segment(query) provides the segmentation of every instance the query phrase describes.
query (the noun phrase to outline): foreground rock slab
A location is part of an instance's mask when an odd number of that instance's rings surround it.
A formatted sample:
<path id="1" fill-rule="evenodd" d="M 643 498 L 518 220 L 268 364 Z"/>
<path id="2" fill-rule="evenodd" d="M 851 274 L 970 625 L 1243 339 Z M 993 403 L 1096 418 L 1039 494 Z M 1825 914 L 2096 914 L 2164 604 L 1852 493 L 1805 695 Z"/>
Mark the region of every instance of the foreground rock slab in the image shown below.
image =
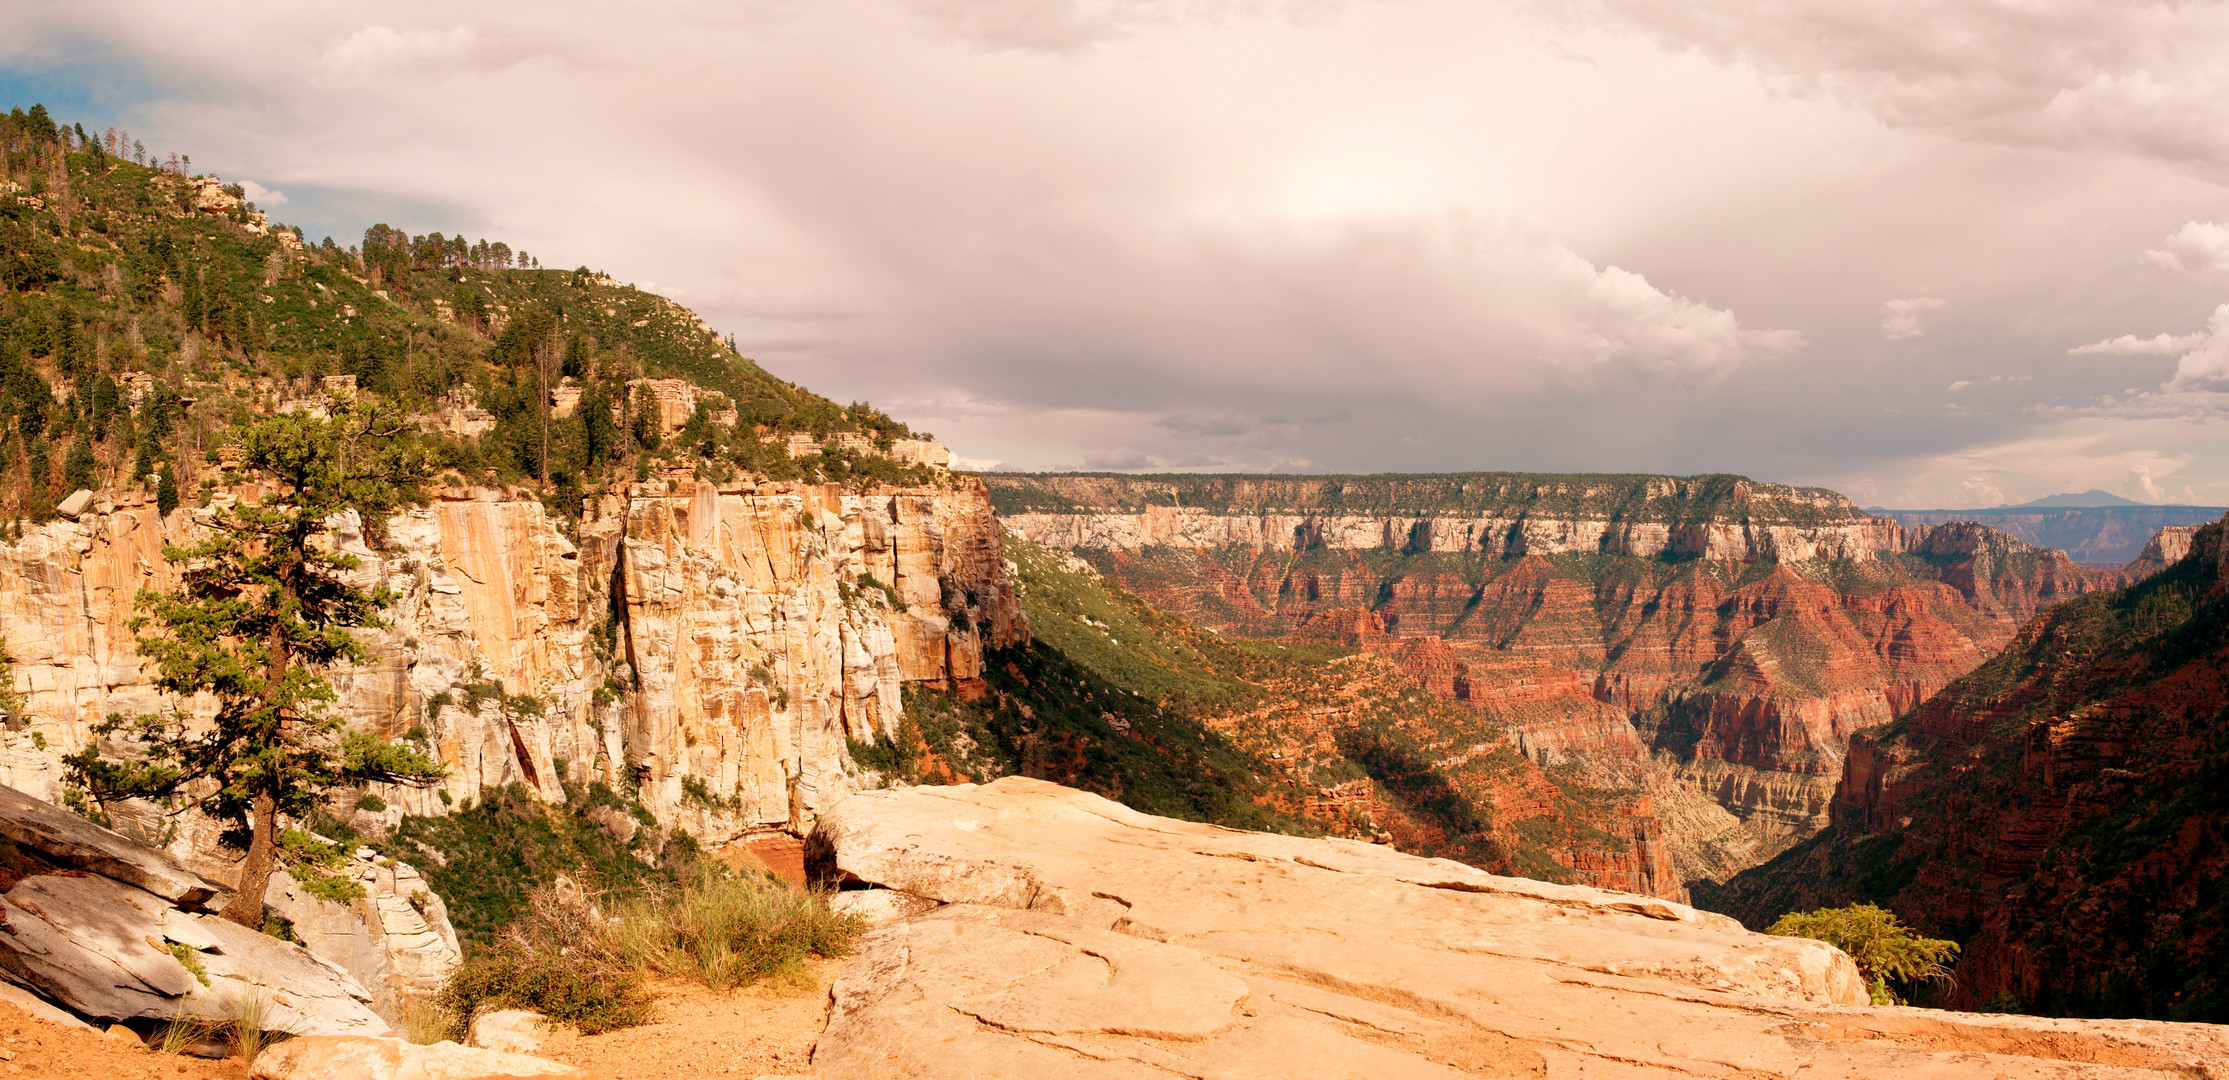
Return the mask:
<path id="1" fill-rule="evenodd" d="M 527 1055 L 463 1047 L 449 1041 L 421 1047 L 397 1039 L 342 1036 L 314 1036 L 284 1041 L 258 1055 L 251 1075 L 252 1080 L 539 1080 L 587 1080 L 589 1075 L 572 1066 Z"/>
<path id="2" fill-rule="evenodd" d="M 47 1007 L 80 1019 L 161 1023 L 186 1018 L 222 1022 L 256 1010 L 269 1030 L 309 1035 L 380 1035 L 391 1028 L 371 1007 L 372 996 L 346 972 L 297 946 L 179 904 L 211 895 L 206 883 L 166 855 L 0 785 L 0 836 L 47 859 L 0 894 L 0 978 L 30 993 Z"/>
<path id="3" fill-rule="evenodd" d="M 1508 878 L 1358 843 L 1248 833 L 1143 815 L 1094 795 L 1014 777 L 988 785 L 858 793 L 823 814 L 812 852 L 819 873 L 904 894 L 892 907 L 942 905 L 872 931 L 832 991 L 831 1018 L 813 1059 L 828 1079 L 980 1077 L 1647 1077 L 2229 1077 L 2229 1029 L 2206 1025 L 2038 1019 L 1868 1007 L 1850 958 L 1821 943 L 1751 934 L 1730 920 L 1653 898 Z"/>

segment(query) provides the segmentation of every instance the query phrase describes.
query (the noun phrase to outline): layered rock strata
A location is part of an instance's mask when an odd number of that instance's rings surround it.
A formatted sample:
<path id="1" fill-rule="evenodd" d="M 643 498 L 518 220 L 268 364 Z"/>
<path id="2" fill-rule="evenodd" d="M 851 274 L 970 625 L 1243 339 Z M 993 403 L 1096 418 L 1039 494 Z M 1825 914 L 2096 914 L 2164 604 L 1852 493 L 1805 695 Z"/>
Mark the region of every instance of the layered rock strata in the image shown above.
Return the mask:
<path id="1" fill-rule="evenodd" d="M 1210 1077 L 1711 1076 L 2114 1077 L 2212 1075 L 2229 1067 L 2229 1037 L 2215 1026 L 2042 1020 L 1869 1007 L 1850 958 L 1819 942 L 1748 934 L 1725 919 L 1665 901 L 1492 875 L 1359 843 L 1253 834 L 1139 814 L 1090 794 L 1010 777 L 989 785 L 858 793 L 822 815 L 815 862 L 827 876 L 897 894 L 888 912 L 927 908 L 870 933 L 832 991 L 830 1021 L 813 1055 L 824 1077 Z"/>
<path id="2" fill-rule="evenodd" d="M 1637 788 L 1651 795 L 1683 878 L 1721 879 L 1820 829 L 1849 737 L 1910 709 L 2003 646 L 2027 616 L 2077 595 L 2124 584 L 2153 566 L 2099 572 L 1979 525 L 1910 527 L 1870 516 L 1833 491 L 1756 483 L 1736 477 L 1571 477 L 1457 473 L 1433 477 L 1220 477 L 996 476 L 988 479 L 1016 534 L 1083 552 L 1099 569 L 1159 607 L 1227 634 L 1338 641 L 1399 658 L 1432 692 L 1486 712 L 1527 755 L 1604 788 Z"/>
<path id="3" fill-rule="evenodd" d="M 1948 997 L 1954 1002 L 2079 1015 L 2124 1015 L 2229 1020 L 2229 946 L 2222 932 L 2229 876 L 2229 638 L 2229 540 L 2218 523 L 2188 537 L 2187 553 L 2165 572 L 2120 593 L 2079 599 L 2032 620 L 2002 654 L 1887 727 L 1854 737 L 1831 805 L 1832 829 L 1711 891 L 1710 902 L 1756 926 L 1785 911 L 1863 900 L 1884 903 L 1929 932 L 1965 943 Z"/>
<path id="4" fill-rule="evenodd" d="M 983 488 L 972 483 L 860 493 L 833 485 L 710 483 L 677 477 L 642 482 L 603 500 L 571 536 L 538 502 L 491 488 L 439 488 L 431 502 L 385 521 L 377 551 L 356 522 L 341 522 L 339 545 L 360 558 L 359 583 L 392 589 L 388 629 L 363 632 L 373 661 L 334 676 L 340 707 L 356 728 L 425 744 L 449 770 L 439 789 L 376 788 L 383 815 L 434 814 L 487 788 L 521 783 L 548 800 L 563 800 L 566 779 L 633 788 L 660 819 L 716 841 L 767 828 L 803 828 L 819 808 L 863 779 L 852 764 L 847 740 L 872 743 L 894 732 L 903 682 L 966 684 L 980 676 L 984 648 L 1024 640 L 1028 628 L 1007 579 L 998 530 Z M 129 624 L 137 591 L 176 583 L 162 544 L 190 538 L 212 510 L 178 511 L 165 521 L 152 507 L 126 502 L 36 527 L 0 549 L 0 623 L 23 699 L 22 722 L 0 733 L 0 780 L 43 797 L 61 797 L 60 757 L 84 745 L 101 717 L 196 706 L 163 700 L 144 680 Z M 183 852 L 213 850 L 208 830 L 189 827 L 168 838 Z M 252 487 L 216 498 L 253 497 Z"/>

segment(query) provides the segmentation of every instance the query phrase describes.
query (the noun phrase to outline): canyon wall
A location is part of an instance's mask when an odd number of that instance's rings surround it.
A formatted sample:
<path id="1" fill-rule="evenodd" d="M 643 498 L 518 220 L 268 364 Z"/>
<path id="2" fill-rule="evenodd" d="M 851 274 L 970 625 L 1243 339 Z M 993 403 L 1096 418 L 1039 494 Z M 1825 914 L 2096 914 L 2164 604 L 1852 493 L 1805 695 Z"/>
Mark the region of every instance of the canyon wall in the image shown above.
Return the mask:
<path id="1" fill-rule="evenodd" d="M 1759 926 L 1784 911 L 1862 900 L 1883 903 L 1928 932 L 1964 943 L 1947 1004 L 2075 1015 L 2229 1020 L 2229 952 L 2222 931 L 2229 902 L 2229 642 L 2229 544 L 2217 523 L 2183 538 L 2184 557 L 2140 585 L 2066 604 L 2030 621 L 2002 653 L 1892 724 L 1853 737 L 1831 806 L 1832 827 L 1818 837 L 1709 891 L 1707 902 Z"/>
<path id="2" fill-rule="evenodd" d="M 571 537 L 539 502 L 494 488 L 449 487 L 387 522 L 376 551 L 357 522 L 340 522 L 339 546 L 359 557 L 358 584 L 392 589 L 387 629 L 360 631 L 373 656 L 368 665 L 334 674 L 339 707 L 357 729 L 424 743 L 449 771 L 436 789 L 374 787 L 384 816 L 437 814 L 487 788 L 522 783 L 548 801 L 565 799 L 564 779 L 632 788 L 659 819 L 715 841 L 767 828 L 805 829 L 818 809 L 862 782 L 846 740 L 873 743 L 895 733 L 902 682 L 966 685 L 979 679 L 984 648 L 1023 641 L 1028 627 L 1007 577 L 997 526 L 983 488 L 963 478 L 950 487 L 859 491 L 805 483 L 712 484 L 676 476 L 634 484 L 592 507 Z M 0 550 L 0 624 L 23 700 L 19 718 L 0 733 L 0 782 L 55 802 L 64 797 L 60 758 L 84 746 L 103 716 L 198 706 L 165 700 L 146 683 L 129 626 L 137 591 L 176 583 L 162 544 L 183 541 L 212 519 L 213 509 L 175 511 L 168 519 L 130 499 L 32 528 Z M 215 851 L 214 838 L 192 827 L 168 838 L 181 852 Z"/>
<path id="3" fill-rule="evenodd" d="M 2151 570 L 2095 571 L 1986 527 L 1955 523 L 1911 528 L 1866 514 L 1837 493 L 1722 477 L 1589 477 L 1459 474 L 1441 477 L 989 476 L 997 504 L 1016 535 L 1077 551 L 1150 602 L 1220 632 L 1266 638 L 1331 641 L 1388 653 L 1439 695 L 1484 711 L 1526 755 L 1606 788 L 1648 793 L 1684 879 L 1719 880 L 1823 828 L 1850 736 L 1909 710 L 2001 648 L 2036 611 Z"/>

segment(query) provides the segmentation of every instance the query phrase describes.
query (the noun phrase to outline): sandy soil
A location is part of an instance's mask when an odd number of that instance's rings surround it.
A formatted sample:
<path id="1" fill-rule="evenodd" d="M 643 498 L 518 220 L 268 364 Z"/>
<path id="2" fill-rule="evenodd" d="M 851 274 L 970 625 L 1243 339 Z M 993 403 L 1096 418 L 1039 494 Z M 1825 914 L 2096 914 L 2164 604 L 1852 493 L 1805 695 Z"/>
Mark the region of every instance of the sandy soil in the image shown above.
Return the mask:
<path id="1" fill-rule="evenodd" d="M 812 965 L 813 986 L 757 986 L 723 993 L 685 984 L 658 984 L 656 1019 L 651 1024 L 592 1036 L 583 1036 L 561 1028 L 546 1038 L 539 1055 L 576 1065 L 602 1080 L 694 1080 L 698 1078 L 808 1075 L 810 1051 L 825 1025 L 829 988 L 843 961 L 820 961 Z"/>
<path id="2" fill-rule="evenodd" d="M 192 1057 L 167 1055 L 146 1049 L 135 1039 L 130 1041 L 72 1030 L 34 1018 L 10 1005 L 0 1004 L 0 1078 L 26 1077 L 49 1078 L 87 1077 L 102 1080 L 245 1080 L 249 1069 L 237 1061 L 211 1061 Z"/>
<path id="3" fill-rule="evenodd" d="M 812 986 L 758 986 L 723 993 L 683 984 L 659 984 L 652 989 L 657 999 L 656 1019 L 651 1024 L 595 1036 L 582 1036 L 566 1027 L 548 1034 L 538 1055 L 580 1066 L 597 1080 L 696 1080 L 702 1078 L 810 1075 L 809 1054 L 826 1021 L 827 989 L 843 962 L 821 961 L 812 966 Z M 0 1079 L 85 1077 L 91 1080 L 247 1080 L 248 1067 L 235 1060 L 216 1061 L 161 1054 L 132 1041 L 68 1029 L 40 1020 L 0 1002 Z"/>

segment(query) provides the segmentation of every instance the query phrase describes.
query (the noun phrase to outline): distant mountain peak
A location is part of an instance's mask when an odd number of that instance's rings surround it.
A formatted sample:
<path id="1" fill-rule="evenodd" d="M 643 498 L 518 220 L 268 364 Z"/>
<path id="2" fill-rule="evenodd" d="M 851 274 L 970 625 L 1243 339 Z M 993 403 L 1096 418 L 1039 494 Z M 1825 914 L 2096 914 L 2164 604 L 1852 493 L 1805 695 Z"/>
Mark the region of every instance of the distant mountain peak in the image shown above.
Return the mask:
<path id="1" fill-rule="evenodd" d="M 2086 508 L 2148 505 L 2094 488 L 2078 494 L 2068 493 L 2050 495 L 2024 503 L 2005 506 L 2000 509 L 2049 508 Z"/>

